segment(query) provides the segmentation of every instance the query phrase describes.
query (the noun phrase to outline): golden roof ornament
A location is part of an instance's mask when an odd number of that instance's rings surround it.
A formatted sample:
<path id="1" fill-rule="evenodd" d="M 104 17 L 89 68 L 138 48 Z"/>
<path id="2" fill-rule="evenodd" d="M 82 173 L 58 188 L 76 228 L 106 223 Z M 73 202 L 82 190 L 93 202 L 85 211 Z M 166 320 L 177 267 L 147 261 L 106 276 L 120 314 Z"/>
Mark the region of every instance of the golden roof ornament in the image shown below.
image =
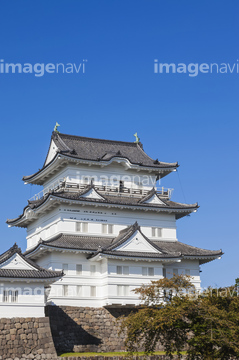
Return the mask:
<path id="1" fill-rule="evenodd" d="M 54 132 L 59 133 L 58 128 L 60 125 L 60 123 L 59 125 L 57 121 L 54 128 Z"/>
<path id="2" fill-rule="evenodd" d="M 134 142 L 135 143 L 137 143 L 138 144 L 140 140 L 140 139 L 137 134 L 137 131 L 134 135 L 136 139 Z"/>

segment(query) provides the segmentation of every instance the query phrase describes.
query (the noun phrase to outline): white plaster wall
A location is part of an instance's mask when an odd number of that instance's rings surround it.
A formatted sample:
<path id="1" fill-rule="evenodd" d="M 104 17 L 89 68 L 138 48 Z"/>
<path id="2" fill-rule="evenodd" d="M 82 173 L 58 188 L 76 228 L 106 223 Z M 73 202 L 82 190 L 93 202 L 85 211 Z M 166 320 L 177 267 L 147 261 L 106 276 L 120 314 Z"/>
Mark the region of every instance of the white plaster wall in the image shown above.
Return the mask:
<path id="1" fill-rule="evenodd" d="M 14 304 L 10 304 L 4 305 L 6 304 L 1 304 L 0 307 L 0 317 L 8 318 L 21 317 L 45 317 L 45 310 L 44 306 L 41 305 L 37 306 L 37 305 L 29 307 L 29 304 L 20 304 L 18 305 Z"/>
<path id="2" fill-rule="evenodd" d="M 177 240 L 176 233 L 176 224 L 175 215 L 171 214 L 156 213 L 148 211 L 147 213 L 141 211 L 119 210 L 113 210 L 100 207 L 94 208 L 87 206 L 76 205 L 72 206 L 66 204 L 58 207 L 51 211 L 32 223 L 27 230 L 27 249 L 29 249 L 37 244 L 40 239 L 47 240 L 60 233 L 71 234 L 82 234 L 77 232 L 76 231 L 76 221 L 89 222 L 87 235 L 91 236 L 108 235 L 102 234 L 102 224 L 114 224 L 114 233 L 109 235 L 110 237 L 118 235 L 119 231 L 132 224 L 137 220 L 143 232 L 148 238 L 156 240 L 164 240 L 173 241 Z M 162 238 L 152 238 L 151 227 L 158 227 L 162 228 Z"/>
<path id="3" fill-rule="evenodd" d="M 73 306 L 84 306 L 95 307 L 115 304 L 116 305 L 139 304 L 139 300 L 137 295 L 132 290 L 145 284 L 149 284 L 151 280 L 157 280 L 163 277 L 163 269 L 165 266 L 167 273 L 167 277 L 171 277 L 174 269 L 178 269 L 178 274 L 185 273 L 186 269 L 190 269 L 190 274 L 192 277 L 192 281 L 197 288 L 200 289 L 199 264 L 198 260 L 184 260 L 180 263 L 176 262 L 169 265 L 163 265 L 162 261 L 140 261 L 113 259 L 104 259 L 98 262 L 94 262 L 87 260 L 87 254 L 68 252 L 55 252 L 43 256 L 38 262 L 38 264 L 48 269 L 59 270 L 63 269 L 63 264 L 68 264 L 68 272 L 62 279 L 51 285 L 51 291 L 47 302 L 58 305 Z M 119 296 L 117 290 L 117 285 L 129 286 L 129 291 L 128 295 Z M 117 274 L 117 266 L 129 266 L 129 275 L 121 275 Z M 154 268 L 154 276 L 150 276 L 142 275 L 142 267 L 147 267 Z M 76 264 L 82 264 L 82 275 L 76 275 Z M 89 290 L 91 286 L 96 286 L 96 296 L 92 297 Z M 68 285 L 68 295 L 64 297 L 63 290 L 63 285 Z M 91 274 L 91 265 L 96 265 L 96 270 L 95 274 Z M 80 295 L 77 294 L 77 286 L 81 286 L 82 291 Z"/>
<path id="4" fill-rule="evenodd" d="M 201 282 L 200 277 L 200 273 L 199 260 L 185 260 L 187 259 L 183 260 L 179 263 L 175 264 L 169 265 L 165 265 L 166 273 L 166 277 L 170 278 L 173 276 L 174 270 L 174 269 L 178 269 L 178 275 L 184 274 L 185 275 L 187 274 L 186 270 L 189 270 L 190 274 L 188 274 L 192 277 L 191 282 L 195 285 L 196 289 L 200 289 Z"/>
<path id="5" fill-rule="evenodd" d="M 44 316 L 45 297 L 44 292 L 44 285 L 40 283 L 24 283 L 12 282 L 3 282 L 0 287 L 0 318 L 3 317 L 40 317 Z M 3 302 L 3 291 L 6 290 L 18 291 L 18 302 Z"/>

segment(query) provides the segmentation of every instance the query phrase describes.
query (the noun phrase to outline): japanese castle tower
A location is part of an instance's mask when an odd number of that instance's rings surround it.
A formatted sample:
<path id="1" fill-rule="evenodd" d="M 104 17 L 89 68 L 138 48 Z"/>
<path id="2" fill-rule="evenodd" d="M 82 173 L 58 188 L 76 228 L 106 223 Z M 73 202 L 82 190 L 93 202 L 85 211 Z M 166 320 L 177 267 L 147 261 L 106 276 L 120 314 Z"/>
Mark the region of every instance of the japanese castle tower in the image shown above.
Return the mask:
<path id="1" fill-rule="evenodd" d="M 218 258 L 222 255 L 221 250 L 214 251 L 197 248 L 177 241 L 176 220 L 198 210 L 198 205 L 177 203 L 170 200 L 172 189 L 156 188 L 156 182 L 177 169 L 178 163 L 167 163 L 152 159 L 144 152 L 143 147 L 138 138 L 133 142 L 113 141 L 61 134 L 56 130 L 52 134 L 49 150 L 43 167 L 32 175 L 23 177 L 25 184 L 35 184 L 43 186 L 43 190 L 32 198 L 19 217 L 6 222 L 10 226 L 23 227 L 27 229 L 27 250 L 21 257 L 26 259 L 26 262 L 37 269 L 46 269 L 52 284 L 48 292 L 47 303 L 52 305 L 93 307 L 112 306 L 131 306 L 139 304 L 139 299 L 132 289 L 163 277 L 170 277 L 174 274 L 190 274 L 195 287 L 200 289 L 200 265 Z M 1 261 L 0 255 L 0 278 L 2 282 Z M 62 278 L 62 269 L 65 274 Z M 16 253 L 16 249 L 11 253 Z"/>

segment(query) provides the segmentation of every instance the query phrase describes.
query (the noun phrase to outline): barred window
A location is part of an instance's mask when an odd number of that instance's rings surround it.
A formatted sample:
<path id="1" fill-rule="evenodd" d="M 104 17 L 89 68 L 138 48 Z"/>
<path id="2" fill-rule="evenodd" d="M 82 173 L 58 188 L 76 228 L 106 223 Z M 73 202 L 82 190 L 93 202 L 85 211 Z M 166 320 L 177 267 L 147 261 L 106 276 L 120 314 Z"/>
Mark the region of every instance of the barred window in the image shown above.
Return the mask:
<path id="1" fill-rule="evenodd" d="M 82 264 L 76 264 L 76 275 L 82 275 Z"/>
<path id="2" fill-rule="evenodd" d="M 9 291 L 4 290 L 3 293 L 3 302 L 9 302 Z"/>
<path id="3" fill-rule="evenodd" d="M 86 222 L 76 222 L 76 228 L 75 228 L 77 232 L 87 233 L 88 231 L 88 223 Z"/>
<path id="4" fill-rule="evenodd" d="M 158 237 L 158 238 L 162 237 L 162 228 L 154 227 L 151 228 L 152 237 Z"/>
<path id="5" fill-rule="evenodd" d="M 128 296 L 129 294 L 129 286 L 127 285 L 117 285 L 117 295 L 120 296 Z"/>
<path id="6" fill-rule="evenodd" d="M 63 285 L 63 296 L 68 296 L 68 285 Z"/>
<path id="7" fill-rule="evenodd" d="M 65 274 L 68 274 L 68 264 L 64 263 L 66 264 L 62 264 L 62 268 Z"/>
<path id="8" fill-rule="evenodd" d="M 129 266 L 117 266 L 117 274 L 119 275 L 123 275 L 121 274 L 125 275 L 129 275 Z"/>
<path id="9" fill-rule="evenodd" d="M 12 295 L 11 302 L 15 302 L 14 303 L 18 302 L 18 291 L 16 290 L 17 291 L 12 291 Z"/>
<path id="10" fill-rule="evenodd" d="M 96 272 L 96 265 L 90 265 L 90 271 L 91 275 L 94 275 Z"/>
<path id="11" fill-rule="evenodd" d="M 154 276 L 154 268 L 152 267 L 142 267 L 142 275 L 145 276 Z"/>
<path id="12" fill-rule="evenodd" d="M 113 234 L 113 225 L 111 224 L 102 224 L 102 233 L 105 234 Z"/>
<path id="13" fill-rule="evenodd" d="M 90 295 L 91 297 L 95 297 L 96 295 L 96 286 L 90 286 Z"/>
<path id="14" fill-rule="evenodd" d="M 82 297 L 82 291 L 83 293 L 82 288 L 82 287 L 83 286 L 79 285 L 77 287 L 77 295 L 78 297 Z"/>
<path id="15" fill-rule="evenodd" d="M 18 302 L 18 290 L 4 290 L 3 293 L 3 302 L 14 302 L 14 303 Z"/>

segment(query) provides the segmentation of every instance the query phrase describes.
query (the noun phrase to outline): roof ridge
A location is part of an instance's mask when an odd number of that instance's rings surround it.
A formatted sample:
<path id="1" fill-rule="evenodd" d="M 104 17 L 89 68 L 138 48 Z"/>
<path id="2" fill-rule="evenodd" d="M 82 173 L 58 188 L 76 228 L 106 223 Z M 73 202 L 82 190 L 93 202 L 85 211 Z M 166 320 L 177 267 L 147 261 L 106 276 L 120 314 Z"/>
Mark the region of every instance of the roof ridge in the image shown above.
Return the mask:
<path id="1" fill-rule="evenodd" d="M 91 141 L 95 141 L 104 142 L 125 144 L 130 145 L 134 147 L 137 147 L 138 144 L 133 142 L 122 141 L 118 140 L 104 139 L 88 137 L 76 135 L 66 134 L 61 133 L 57 134 L 59 137 L 64 136 L 62 137 L 74 138 L 83 139 Z M 54 131 L 53 133 L 55 133 Z"/>

